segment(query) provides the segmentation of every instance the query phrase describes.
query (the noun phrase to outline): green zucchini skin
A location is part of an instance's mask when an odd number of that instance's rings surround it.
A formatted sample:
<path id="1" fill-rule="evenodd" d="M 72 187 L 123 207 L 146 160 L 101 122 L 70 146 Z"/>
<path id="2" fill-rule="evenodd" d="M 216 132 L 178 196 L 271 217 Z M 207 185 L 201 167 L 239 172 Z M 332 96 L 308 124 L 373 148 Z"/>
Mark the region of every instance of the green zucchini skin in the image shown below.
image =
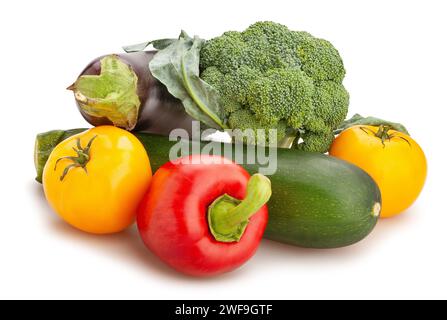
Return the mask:
<path id="1" fill-rule="evenodd" d="M 278 170 L 271 178 L 273 194 L 268 204 L 269 208 L 269 222 L 266 230 L 265 237 L 272 240 L 307 248 L 336 248 L 351 245 L 365 238 L 374 228 L 379 218 L 381 205 L 381 195 L 378 186 L 368 174 L 359 168 L 344 161 L 318 153 L 310 153 L 291 150 L 278 150 Z"/>
<path id="2" fill-rule="evenodd" d="M 270 177 L 273 193 L 268 205 L 269 209 L 269 220 L 266 231 L 265 237 L 272 240 L 307 248 L 337 248 L 351 245 L 365 238 L 374 228 L 379 218 L 381 203 L 381 195 L 378 187 L 369 175 L 359 168 L 346 162 L 326 155 L 287 149 L 277 149 L 278 164 L 276 173 Z M 171 147 L 177 142 L 171 142 L 168 138 L 145 133 L 135 133 L 146 149 L 150 157 L 151 165 L 154 172 L 161 166 L 169 160 L 169 154 Z M 56 141 L 41 134 L 37 137 L 43 140 L 35 144 L 48 151 L 56 146 L 45 145 L 44 141 Z M 258 172 L 259 164 L 248 165 L 243 165 L 251 174 Z M 189 150 L 193 150 L 188 140 Z M 213 143 L 217 146 L 224 146 L 219 143 Z"/>

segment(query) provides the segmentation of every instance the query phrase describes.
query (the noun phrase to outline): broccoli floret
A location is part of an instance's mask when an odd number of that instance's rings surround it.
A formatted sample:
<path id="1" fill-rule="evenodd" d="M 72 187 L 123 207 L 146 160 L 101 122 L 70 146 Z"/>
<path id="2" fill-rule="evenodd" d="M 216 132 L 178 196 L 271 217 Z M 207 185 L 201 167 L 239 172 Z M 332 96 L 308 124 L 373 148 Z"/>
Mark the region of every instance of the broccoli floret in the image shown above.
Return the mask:
<path id="1" fill-rule="evenodd" d="M 296 32 L 298 40 L 300 44 L 297 51 L 301 64 L 303 70 L 308 76 L 317 81 L 331 80 L 336 81 L 341 83 L 345 75 L 345 69 L 341 58 L 337 50 L 333 47 L 331 43 L 323 39 L 317 39 L 307 34 L 302 36 L 299 32 Z"/>
<path id="2" fill-rule="evenodd" d="M 257 22 L 241 33 L 242 37 L 246 44 L 247 63 L 250 67 L 255 68 L 261 71 L 266 71 L 273 68 L 284 68 L 299 67 L 301 63 L 296 51 L 298 47 L 296 42 L 295 35 L 289 31 L 287 27 L 273 22 Z"/>
<path id="3" fill-rule="evenodd" d="M 286 132 L 299 131 L 302 142 L 297 148 L 310 151 L 326 152 L 333 139 L 332 131 L 346 118 L 349 102 L 349 95 L 341 83 L 346 73 L 338 51 L 328 41 L 316 38 L 306 32 L 291 31 L 285 26 L 271 22 L 257 22 L 242 32 L 231 31 L 206 42 L 201 50 L 200 63 L 201 77 L 218 91 L 225 113 L 228 126 L 234 129 L 268 129 L 277 128 L 282 138 Z"/>
<path id="4" fill-rule="evenodd" d="M 209 84 L 219 91 L 221 91 L 221 85 L 223 82 L 225 75 L 216 67 L 212 66 L 212 67 L 207 68 L 202 72 L 201 77 L 204 80 Z"/>
<path id="5" fill-rule="evenodd" d="M 348 112 L 349 99 L 349 95 L 343 85 L 333 81 L 315 82 L 315 89 L 313 97 L 313 103 L 315 110 L 315 114 L 319 119 L 323 120 L 326 125 L 332 128 L 338 127 L 338 125 L 344 121 Z"/>
<path id="6" fill-rule="evenodd" d="M 287 126 L 283 121 L 277 124 L 272 126 L 267 126 L 262 124 L 258 121 L 253 113 L 246 109 L 240 109 L 230 114 L 228 122 L 232 128 L 236 128 L 242 131 L 249 129 L 252 129 L 245 132 L 240 132 L 246 134 L 242 135 L 235 134 L 235 141 L 250 144 L 257 144 L 262 145 L 272 143 L 270 139 L 270 134 L 269 129 L 276 129 L 276 142 L 282 140 L 286 135 Z M 266 130 L 264 135 L 258 136 L 257 129 L 262 129 Z"/>
<path id="7" fill-rule="evenodd" d="M 250 85 L 258 79 L 262 77 L 263 73 L 257 70 L 250 68 L 246 66 L 243 66 L 231 73 L 227 73 L 223 82 L 221 86 L 223 91 L 224 95 L 233 97 L 237 101 L 241 104 L 247 104 L 247 94 L 250 90 Z"/>
<path id="8" fill-rule="evenodd" d="M 332 131 L 315 133 L 310 131 L 308 131 L 300 135 L 303 141 L 295 146 L 300 150 L 307 151 L 325 153 L 329 148 L 334 138 L 334 135 Z"/>
<path id="9" fill-rule="evenodd" d="M 229 73 L 243 65 L 245 62 L 245 54 L 247 46 L 239 32 L 230 32 L 223 33 L 222 37 L 215 38 L 211 41 L 207 42 L 206 46 L 202 48 L 200 56 L 200 64 L 202 69 L 205 69 L 211 66 L 216 66 L 222 73 Z"/>
<path id="10" fill-rule="evenodd" d="M 254 80 L 246 91 L 248 106 L 260 121 L 266 125 L 273 125 L 282 120 L 286 121 L 291 127 L 298 128 L 304 125 L 306 120 L 305 115 L 311 113 L 313 108 L 312 103 L 313 92 L 314 90 L 312 80 L 308 77 L 299 69 L 271 69 L 262 76 Z"/>

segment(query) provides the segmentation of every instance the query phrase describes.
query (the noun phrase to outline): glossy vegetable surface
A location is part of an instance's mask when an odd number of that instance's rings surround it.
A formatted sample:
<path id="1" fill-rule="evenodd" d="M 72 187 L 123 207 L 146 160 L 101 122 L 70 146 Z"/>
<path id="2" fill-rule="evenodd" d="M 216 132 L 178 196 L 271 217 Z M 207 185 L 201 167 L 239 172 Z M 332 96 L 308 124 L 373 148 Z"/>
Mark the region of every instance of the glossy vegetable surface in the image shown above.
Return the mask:
<path id="1" fill-rule="evenodd" d="M 406 134 L 392 130 L 386 126 L 356 126 L 342 132 L 335 140 L 330 150 L 331 155 L 355 164 L 370 174 L 377 183 L 381 191 L 383 202 L 382 217 L 392 217 L 402 212 L 411 206 L 419 195 L 423 188 L 427 173 L 427 162 L 423 151 L 416 141 Z"/>
<path id="2" fill-rule="evenodd" d="M 267 208 L 265 204 L 271 193 L 270 183 L 267 178 L 257 175 L 252 177 L 241 167 L 226 159 L 215 156 L 199 156 L 195 155 L 169 162 L 161 167 L 155 174 L 149 190 L 141 205 L 138 215 L 138 227 L 142 238 L 147 247 L 165 262 L 180 272 L 195 276 L 210 276 L 230 271 L 242 265 L 255 253 L 264 232 L 267 222 Z"/>
<path id="3" fill-rule="evenodd" d="M 94 60 L 86 67 L 73 85 L 68 88 L 73 90 L 78 107 L 84 118 L 91 124 L 95 126 L 113 124 L 124 129 L 168 135 L 174 128 L 182 128 L 190 132 L 192 118 L 186 113 L 181 101 L 175 98 L 167 91 L 165 86 L 153 77 L 149 69 L 149 63 L 155 55 L 156 51 L 146 51 L 141 52 L 102 56 Z"/>
<path id="4" fill-rule="evenodd" d="M 369 175 L 358 167 L 336 158 L 320 154 L 286 149 L 277 149 L 277 170 L 275 174 L 270 176 L 273 193 L 269 203 L 269 221 L 265 235 L 271 239 L 292 244 L 303 247 L 322 248 L 333 248 L 347 246 L 364 239 L 373 229 L 377 223 L 380 212 L 381 197 L 378 187 Z M 169 152 L 176 142 L 170 142 L 168 138 L 149 134 L 137 133 L 138 138 L 146 148 L 150 155 L 153 171 L 169 160 Z M 213 154 L 221 154 L 217 151 L 230 147 L 234 156 L 236 152 L 236 145 L 213 143 Z M 244 168 L 253 175 L 261 168 L 266 166 L 258 161 L 252 165 L 243 164 Z M 189 151 L 200 149 L 200 145 L 196 142 L 183 142 Z M 50 132 L 39 137 L 43 142 L 46 136 L 55 134 Z M 261 147 L 257 147 L 255 151 L 263 153 L 267 150 Z M 41 148 L 48 149 L 52 146 L 41 144 Z M 246 155 L 246 146 L 242 151 Z"/>
<path id="5" fill-rule="evenodd" d="M 124 130 L 110 126 L 102 126 L 74 135 L 57 145 L 51 153 L 43 171 L 43 184 L 45 195 L 50 205 L 59 216 L 74 227 L 86 232 L 98 234 L 105 234 L 118 232 L 123 230 L 133 223 L 139 203 L 148 187 L 152 176 L 149 160 L 145 149 L 135 136 Z"/>

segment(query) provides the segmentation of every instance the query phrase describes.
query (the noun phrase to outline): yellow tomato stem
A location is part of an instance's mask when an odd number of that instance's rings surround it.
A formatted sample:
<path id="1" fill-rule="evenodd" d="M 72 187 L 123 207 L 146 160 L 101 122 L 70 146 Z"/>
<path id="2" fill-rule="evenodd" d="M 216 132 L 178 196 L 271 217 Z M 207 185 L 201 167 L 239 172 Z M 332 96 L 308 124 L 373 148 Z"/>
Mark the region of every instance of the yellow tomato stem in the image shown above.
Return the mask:
<path id="1" fill-rule="evenodd" d="M 82 167 L 87 174 L 86 166 L 90 159 L 90 152 L 91 146 L 93 142 L 97 136 L 94 136 L 88 143 L 84 149 L 81 144 L 80 138 L 77 139 L 77 147 L 72 149 L 76 152 L 77 156 L 69 156 L 60 158 L 56 161 L 54 170 L 56 170 L 58 163 L 62 160 L 66 159 L 74 162 L 65 167 L 63 172 L 60 178 L 60 181 L 63 181 L 66 176 L 71 169 L 77 167 Z"/>
<path id="2" fill-rule="evenodd" d="M 369 128 L 365 127 L 361 127 L 362 131 L 366 132 L 367 134 L 367 131 L 371 132 L 374 136 L 378 138 L 382 141 L 383 147 L 385 147 L 385 142 L 387 141 L 391 141 L 391 139 L 396 138 L 402 139 L 403 141 L 407 142 L 411 148 L 411 144 L 408 139 L 405 138 L 395 133 L 389 134 L 389 131 L 392 130 L 392 127 L 388 125 L 380 125 L 377 131 L 378 132 L 375 132 Z"/>

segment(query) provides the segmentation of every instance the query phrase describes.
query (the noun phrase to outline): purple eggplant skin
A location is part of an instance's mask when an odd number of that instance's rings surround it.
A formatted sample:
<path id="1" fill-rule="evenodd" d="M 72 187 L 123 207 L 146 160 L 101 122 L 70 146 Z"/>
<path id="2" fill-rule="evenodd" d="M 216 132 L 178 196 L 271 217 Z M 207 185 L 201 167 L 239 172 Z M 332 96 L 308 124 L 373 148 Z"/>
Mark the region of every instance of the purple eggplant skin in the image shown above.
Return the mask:
<path id="1" fill-rule="evenodd" d="M 193 118 L 186 113 L 181 101 L 171 95 L 163 84 L 153 77 L 149 69 L 149 63 L 157 52 L 155 51 L 143 51 L 141 52 L 116 54 L 122 62 L 126 63 L 134 71 L 138 78 L 137 87 L 137 94 L 141 104 L 139 110 L 138 119 L 133 131 L 153 133 L 167 136 L 173 130 L 178 128 L 185 129 L 191 136 Z M 84 112 L 77 101 L 76 102 L 79 110 L 84 118 L 93 126 L 108 125 L 114 125 L 109 119 L 94 117 Z M 100 61 L 106 56 L 101 56 L 92 61 L 81 73 L 80 76 L 87 75 L 99 75 L 101 71 Z"/>

